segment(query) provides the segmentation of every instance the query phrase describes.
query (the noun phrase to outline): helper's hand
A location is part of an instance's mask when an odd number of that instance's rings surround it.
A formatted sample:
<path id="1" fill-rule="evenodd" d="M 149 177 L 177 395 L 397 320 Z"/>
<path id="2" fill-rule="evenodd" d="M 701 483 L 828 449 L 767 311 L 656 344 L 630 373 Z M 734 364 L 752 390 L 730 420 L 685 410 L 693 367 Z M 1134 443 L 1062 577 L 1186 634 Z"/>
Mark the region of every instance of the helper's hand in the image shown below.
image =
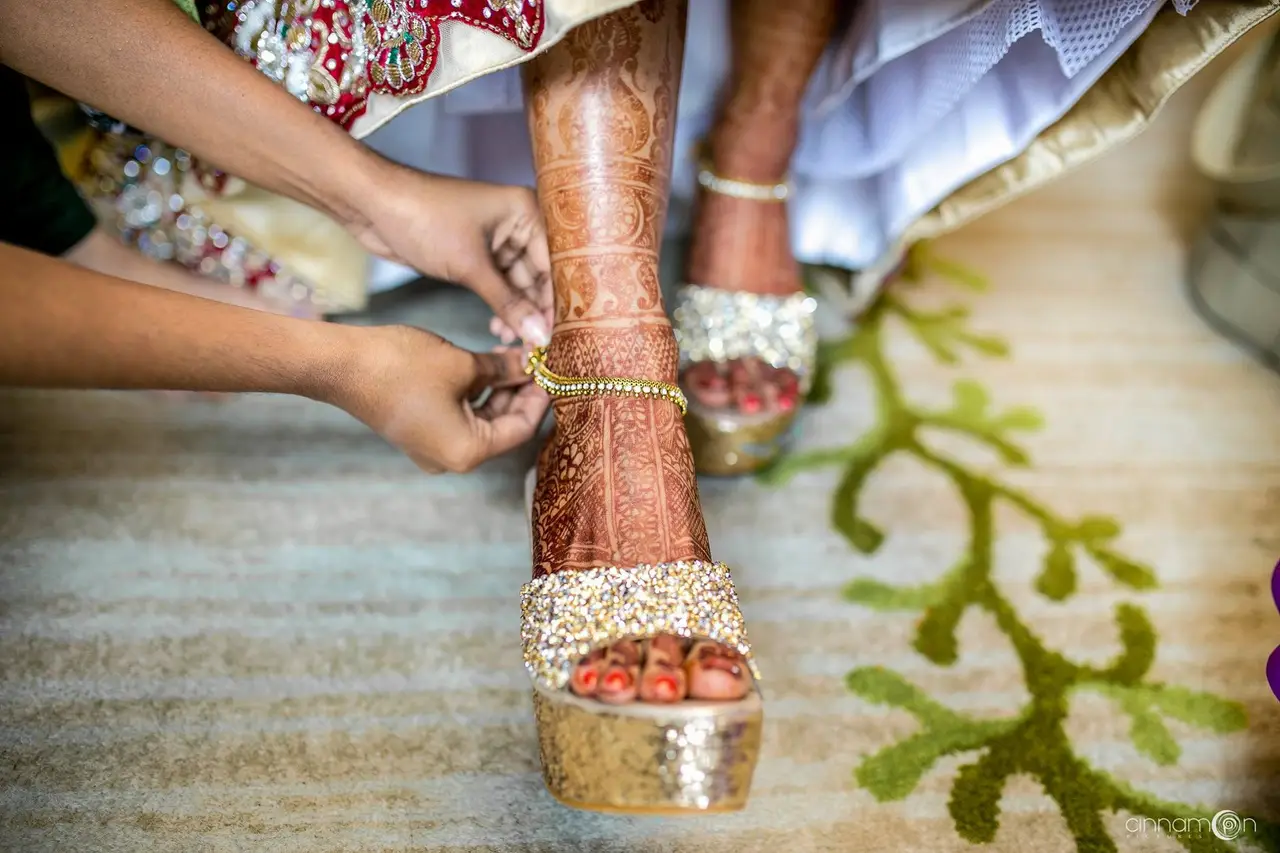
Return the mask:
<path id="1" fill-rule="evenodd" d="M 478 294 L 490 306 L 499 321 L 493 328 L 509 344 L 515 333 L 528 345 L 544 345 L 549 341 L 552 318 L 552 296 L 549 254 L 546 233 L 535 195 L 529 188 L 496 185 L 431 175 L 386 162 L 363 202 L 362 221 L 351 229 L 368 250 L 391 260 L 412 266 L 424 274 L 463 285 Z"/>
<path id="2" fill-rule="evenodd" d="M 469 471 L 486 461 L 520 446 L 534 437 L 550 403 L 549 397 L 524 374 L 525 354 L 518 348 L 479 354 L 458 348 L 428 332 L 404 325 L 358 329 L 367 337 L 355 350 L 353 362 L 343 374 L 327 402 L 340 406 L 403 451 L 421 468 L 432 473 Z M 479 409 L 470 404 L 487 389 L 493 389 Z"/>

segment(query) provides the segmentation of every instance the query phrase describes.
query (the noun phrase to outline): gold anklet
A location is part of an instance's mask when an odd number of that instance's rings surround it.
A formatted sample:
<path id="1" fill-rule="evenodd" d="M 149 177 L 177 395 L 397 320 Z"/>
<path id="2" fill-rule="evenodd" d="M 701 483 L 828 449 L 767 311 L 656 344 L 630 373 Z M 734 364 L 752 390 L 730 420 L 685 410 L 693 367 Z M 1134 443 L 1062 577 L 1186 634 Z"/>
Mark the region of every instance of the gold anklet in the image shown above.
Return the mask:
<path id="1" fill-rule="evenodd" d="M 699 185 L 710 192 L 747 200 L 776 203 L 785 201 L 789 197 L 791 190 L 789 182 L 782 182 L 774 184 L 759 184 L 721 177 L 714 172 L 708 160 L 701 157 L 698 161 L 699 168 L 697 179 Z"/>
<path id="2" fill-rule="evenodd" d="M 546 347 L 536 347 L 531 351 L 525 371 L 526 375 L 531 375 L 537 385 L 554 397 L 619 396 L 669 400 L 678 406 L 682 415 L 687 413 L 688 401 L 679 386 L 651 380 L 598 377 L 564 377 L 553 372 L 546 366 Z"/>
<path id="3" fill-rule="evenodd" d="M 790 194 L 790 185 L 786 183 L 768 185 L 751 183 L 720 177 L 704 166 L 698 173 L 698 182 L 706 191 L 741 199 L 764 202 L 784 202 Z"/>

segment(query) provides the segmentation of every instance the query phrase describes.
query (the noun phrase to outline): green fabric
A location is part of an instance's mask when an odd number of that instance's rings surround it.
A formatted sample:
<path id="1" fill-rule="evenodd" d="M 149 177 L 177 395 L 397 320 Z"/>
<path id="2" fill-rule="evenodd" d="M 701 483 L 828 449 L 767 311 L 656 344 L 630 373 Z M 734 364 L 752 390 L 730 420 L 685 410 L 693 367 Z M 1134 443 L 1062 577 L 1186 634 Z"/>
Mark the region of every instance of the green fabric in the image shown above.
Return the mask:
<path id="1" fill-rule="evenodd" d="M 1242 731 L 1248 723 L 1241 704 L 1150 678 L 1159 640 L 1144 609 L 1136 603 L 1119 603 L 1114 614 L 1122 650 L 1107 666 L 1078 663 L 1045 644 L 998 586 L 993 575 L 997 504 L 1007 504 L 1034 520 L 1047 544 L 1035 590 L 1050 601 L 1061 602 L 1076 593 L 1076 555 L 1086 554 L 1119 586 L 1138 593 L 1158 586 L 1154 570 L 1120 553 L 1112 544 L 1123 531 L 1115 518 L 1099 515 L 1069 518 L 1001 479 L 934 449 L 921 432 L 944 432 L 987 446 L 1011 468 L 1025 468 L 1031 463 L 1015 435 L 1042 427 L 1041 415 L 1023 406 L 996 411 L 984 387 L 966 378 L 955 382 L 948 409 L 925 408 L 908 400 L 887 347 L 886 323 L 906 330 L 942 364 L 959 365 L 967 353 L 997 358 L 1010 354 L 1005 341 L 970 330 L 964 305 L 926 311 L 913 306 L 910 286 L 926 271 L 947 276 L 967 289 L 983 289 L 982 278 L 933 256 L 923 245 L 913 252 L 904 278 L 871 309 L 851 336 L 823 346 L 810 403 L 829 400 L 834 369 L 858 365 L 870 376 L 878 414 L 873 426 L 848 446 L 797 452 L 759 475 L 765 483 L 780 484 L 802 472 L 838 465 L 844 469 L 831 503 L 831 522 L 852 548 L 866 556 L 878 551 L 887 534 L 859 514 L 859 496 L 868 477 L 892 456 L 903 453 L 941 474 L 956 489 L 969 517 L 968 547 L 954 566 L 934 583 L 905 588 L 866 579 L 853 580 L 845 589 L 846 599 L 881 611 L 918 611 L 914 650 L 942 668 L 957 663 L 957 628 L 968 610 L 986 611 L 1009 641 L 1019 659 L 1030 701 L 1014 717 L 988 720 L 954 712 L 893 671 L 877 666 L 856 668 L 846 676 L 846 688 L 866 701 L 907 711 L 919 722 L 918 732 L 866 758 L 855 770 L 855 779 L 881 802 L 906 799 L 942 757 L 978 752 L 978 757 L 962 766 L 951 786 L 949 811 L 958 833 L 970 843 L 992 843 L 1000 825 L 1000 801 L 1007 781 L 1018 774 L 1035 778 L 1057 805 L 1080 851 L 1115 851 L 1118 841 L 1109 834 L 1104 819 L 1116 811 L 1186 829 L 1173 834 L 1188 851 L 1229 851 L 1236 847 L 1210 830 L 1216 812 L 1199 805 L 1163 802 L 1092 766 L 1077 754 L 1065 728 L 1070 697 L 1079 690 L 1108 697 L 1129 720 L 1129 736 L 1137 752 L 1158 766 L 1178 763 L 1182 749 L 1165 721 L 1218 734 Z M 1243 812 L 1242 835 L 1270 851 L 1280 850 L 1280 824 Z"/>
<path id="2" fill-rule="evenodd" d="M 24 79 L 8 67 L 0 66 L 0 114 L 10 116 L 10 125 L 0 137 L 0 148 L 4 163 L 3 175 L 0 179 L 0 241 L 56 256 L 64 254 L 89 234 L 96 225 L 95 217 L 62 170 L 53 147 L 40 132 L 31 115 L 31 106 Z"/>

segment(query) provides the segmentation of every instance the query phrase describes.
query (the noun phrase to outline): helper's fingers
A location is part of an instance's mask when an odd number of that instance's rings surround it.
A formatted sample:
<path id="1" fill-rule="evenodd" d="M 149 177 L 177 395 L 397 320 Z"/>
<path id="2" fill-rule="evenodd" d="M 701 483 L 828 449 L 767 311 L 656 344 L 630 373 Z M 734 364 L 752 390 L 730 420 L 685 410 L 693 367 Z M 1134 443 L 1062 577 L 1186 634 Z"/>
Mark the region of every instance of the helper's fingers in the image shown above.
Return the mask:
<path id="1" fill-rule="evenodd" d="M 523 292 L 512 286 L 505 277 L 492 263 L 484 262 L 471 275 L 467 285 L 488 304 L 495 314 L 499 317 L 527 343 L 534 345 L 544 345 L 550 342 L 550 329 L 540 307 Z"/>
<path id="2" fill-rule="evenodd" d="M 474 409 L 475 416 L 487 420 L 492 420 L 507 413 L 510 409 L 518 389 L 508 388 L 494 391 L 482 405 Z"/>
<path id="3" fill-rule="evenodd" d="M 525 293 L 527 297 L 541 308 L 546 316 L 550 316 L 553 305 L 553 291 L 551 279 L 549 273 L 536 268 L 526 254 L 512 266 L 508 274 L 511 280 Z"/>
<path id="4" fill-rule="evenodd" d="M 527 215 L 510 217 L 496 230 L 491 247 L 498 266 L 507 276 L 513 285 L 523 291 L 548 314 L 552 306 L 549 248 L 543 220 L 536 212 L 536 200 L 530 195 L 529 204 L 535 209 Z"/>
<path id="5" fill-rule="evenodd" d="M 506 453 L 528 442 L 536 435 L 550 404 L 550 397 L 537 386 L 531 384 L 510 393 L 510 399 L 505 401 L 505 410 L 491 419 L 477 418 L 475 423 L 476 437 L 481 455 L 486 459 Z"/>
<path id="6" fill-rule="evenodd" d="M 473 361 L 473 372 L 467 390 L 469 399 L 473 399 L 487 388 L 499 389 L 528 384 L 531 380 L 524 372 L 527 360 L 521 348 L 499 348 L 493 352 L 471 353 Z"/>
<path id="7" fill-rule="evenodd" d="M 528 230 L 525 252 L 521 259 L 530 269 L 535 279 L 541 282 L 547 294 L 549 307 L 551 291 L 551 265 L 548 238 L 543 220 L 539 217 L 532 222 Z"/>

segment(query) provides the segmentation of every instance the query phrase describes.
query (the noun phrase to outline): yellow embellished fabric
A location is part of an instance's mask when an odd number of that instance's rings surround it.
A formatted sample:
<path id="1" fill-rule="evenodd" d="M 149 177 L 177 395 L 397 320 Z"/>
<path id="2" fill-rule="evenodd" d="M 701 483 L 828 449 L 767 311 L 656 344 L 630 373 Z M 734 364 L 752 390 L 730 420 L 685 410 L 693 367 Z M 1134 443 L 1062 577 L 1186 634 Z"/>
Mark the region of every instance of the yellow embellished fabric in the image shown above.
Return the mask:
<path id="1" fill-rule="evenodd" d="M 1037 189 L 1139 135 L 1178 89 L 1244 34 L 1280 10 L 1278 0 L 1213 0 L 1199 3 L 1187 16 L 1179 15 L 1170 6 L 1163 9 L 1133 45 L 1063 118 L 1039 135 L 1018 157 L 964 185 L 913 225 L 902 240 L 903 246 L 949 233 L 1016 198 Z"/>

